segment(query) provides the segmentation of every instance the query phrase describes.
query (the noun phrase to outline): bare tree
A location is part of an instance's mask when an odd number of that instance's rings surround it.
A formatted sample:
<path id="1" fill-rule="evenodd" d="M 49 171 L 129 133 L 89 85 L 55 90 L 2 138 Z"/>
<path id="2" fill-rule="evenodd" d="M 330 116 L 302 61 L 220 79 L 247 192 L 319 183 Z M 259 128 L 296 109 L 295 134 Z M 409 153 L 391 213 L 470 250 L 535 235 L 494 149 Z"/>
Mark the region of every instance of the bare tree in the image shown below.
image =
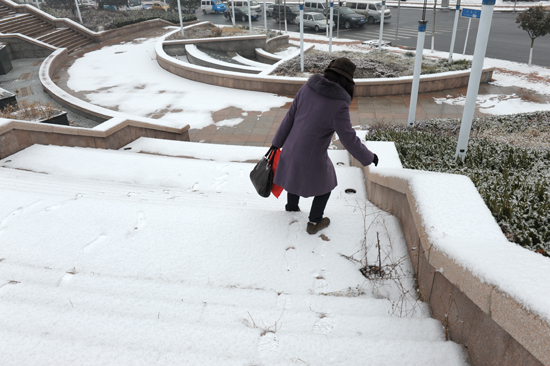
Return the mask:
<path id="1" fill-rule="evenodd" d="M 518 27 L 526 31 L 531 39 L 531 43 L 528 66 L 531 65 L 533 49 L 535 39 L 550 33 L 550 13 L 546 13 L 542 5 L 531 7 L 527 10 L 519 14 L 516 19 L 516 23 L 520 23 Z"/>

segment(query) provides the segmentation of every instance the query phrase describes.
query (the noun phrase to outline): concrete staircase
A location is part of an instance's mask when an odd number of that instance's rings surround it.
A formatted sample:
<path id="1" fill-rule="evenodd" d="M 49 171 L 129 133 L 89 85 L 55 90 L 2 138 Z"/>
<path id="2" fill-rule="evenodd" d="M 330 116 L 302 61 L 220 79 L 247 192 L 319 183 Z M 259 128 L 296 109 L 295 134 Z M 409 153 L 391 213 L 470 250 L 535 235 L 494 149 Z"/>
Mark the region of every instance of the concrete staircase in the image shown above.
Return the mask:
<path id="1" fill-rule="evenodd" d="M 92 42 L 91 40 L 80 34 L 68 28 L 57 28 L 52 25 L 33 15 L 28 13 L 17 13 L 5 6 L 0 4 L 0 33 L 19 33 L 60 48 L 66 48 L 71 52 Z"/>
<path id="2" fill-rule="evenodd" d="M 358 168 L 338 166 L 339 184 L 331 198 L 330 209 L 335 219 L 323 238 L 305 233 L 307 213 L 284 213 L 282 202 L 257 197 L 247 175 L 254 164 L 227 161 L 226 156 L 243 160 L 262 155 L 264 148 L 210 146 L 152 139 L 133 143 L 118 151 L 35 145 L 0 161 L 0 201 L 7 203 L 0 208 L 0 232 L 3 247 L 0 280 L 0 340 L 12 365 L 51 364 L 82 364 L 107 365 L 116 359 L 120 364 L 205 365 L 238 365 L 465 366 L 459 345 L 445 341 L 442 325 L 422 311 L 402 317 L 392 315 L 392 302 L 380 295 L 374 296 L 369 283 L 341 253 L 353 253 L 363 233 L 363 218 L 342 195 L 344 187 L 353 185 L 358 191 L 356 199 L 367 205 L 359 190 L 363 177 L 352 173 Z M 190 159 L 166 156 L 172 151 L 190 153 Z M 140 154 L 148 147 L 156 149 L 160 155 Z M 261 230 L 262 243 L 256 240 Z M 363 290 L 354 293 L 359 284 Z"/>

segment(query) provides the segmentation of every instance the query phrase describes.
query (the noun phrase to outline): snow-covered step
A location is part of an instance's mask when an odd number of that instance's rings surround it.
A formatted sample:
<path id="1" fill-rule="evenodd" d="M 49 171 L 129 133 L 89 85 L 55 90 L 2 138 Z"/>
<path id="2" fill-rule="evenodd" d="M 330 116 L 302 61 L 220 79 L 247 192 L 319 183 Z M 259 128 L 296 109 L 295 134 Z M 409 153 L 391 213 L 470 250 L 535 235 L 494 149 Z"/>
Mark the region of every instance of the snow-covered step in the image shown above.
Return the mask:
<path id="1" fill-rule="evenodd" d="M 267 151 L 268 147 L 240 146 L 213 144 L 172 140 L 162 140 L 151 138 L 142 137 L 124 146 L 119 150 L 130 152 L 189 158 L 231 162 L 257 162 Z M 328 153 L 332 161 L 339 166 L 350 166 L 349 152 L 342 150 L 329 150 Z"/>
<path id="2" fill-rule="evenodd" d="M 74 363 L 100 365 L 116 362 L 155 364 L 238 364 L 287 365 L 305 362 L 314 365 L 364 365 L 373 360 L 373 365 L 464 365 L 459 345 L 444 341 L 442 324 L 428 317 L 428 307 L 414 299 L 414 279 L 397 219 L 379 210 L 366 200 L 362 172 L 349 164 L 339 152 L 331 152 L 334 164 L 343 158 L 343 165 L 336 166 L 340 186 L 334 191 L 326 211 L 333 223 L 318 236 L 305 233 L 309 200 L 300 201 L 304 212 L 285 213 L 283 199 L 258 197 L 247 175 L 264 149 L 168 142 L 164 145 L 141 140 L 119 151 L 34 145 L 0 161 L 0 314 L 0 340 L 15 364 L 34 364 L 40 354 L 40 364 Z M 372 246 L 380 236 L 384 264 L 399 263 L 399 283 L 367 280 L 359 270 L 365 262 L 374 263 L 378 256 Z M 405 287 L 413 307 L 401 315 L 393 311 L 403 298 L 398 288 Z M 343 191 L 350 186 L 358 190 L 354 196 Z"/>

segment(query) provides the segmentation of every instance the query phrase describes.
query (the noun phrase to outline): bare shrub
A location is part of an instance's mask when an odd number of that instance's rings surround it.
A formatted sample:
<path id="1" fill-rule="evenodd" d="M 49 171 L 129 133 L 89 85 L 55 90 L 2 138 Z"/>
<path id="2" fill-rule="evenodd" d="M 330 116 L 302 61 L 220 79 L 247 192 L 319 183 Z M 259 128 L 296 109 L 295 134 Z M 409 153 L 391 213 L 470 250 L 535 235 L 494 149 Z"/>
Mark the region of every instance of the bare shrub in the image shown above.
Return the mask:
<path id="1" fill-rule="evenodd" d="M 64 111 L 49 103 L 44 103 L 40 101 L 34 102 L 28 102 L 25 100 L 22 101 L 18 101 L 17 104 L 11 104 L 0 111 L 0 118 L 34 121 L 39 121 L 49 119 L 63 112 Z"/>

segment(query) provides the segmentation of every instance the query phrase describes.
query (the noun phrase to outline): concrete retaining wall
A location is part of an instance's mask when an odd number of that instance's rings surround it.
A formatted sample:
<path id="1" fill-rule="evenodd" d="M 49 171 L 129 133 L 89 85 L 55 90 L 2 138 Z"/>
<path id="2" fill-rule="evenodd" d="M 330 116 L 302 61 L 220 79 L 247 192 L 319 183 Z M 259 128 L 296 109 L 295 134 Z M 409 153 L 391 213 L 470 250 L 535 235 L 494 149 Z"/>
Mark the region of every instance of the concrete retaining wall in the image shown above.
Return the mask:
<path id="1" fill-rule="evenodd" d="M 297 78 L 270 76 L 250 76 L 245 74 L 233 73 L 180 62 L 169 56 L 165 48 L 169 47 L 170 53 L 174 52 L 173 46 L 174 41 L 161 41 L 156 47 L 157 61 L 162 68 L 176 75 L 199 82 L 215 85 L 240 89 L 273 93 L 281 95 L 295 95 L 306 82 L 307 78 Z M 356 79 L 355 96 L 378 96 L 410 94 L 412 86 L 412 76 L 392 79 Z M 470 70 L 451 72 L 439 74 L 424 75 L 420 77 L 419 93 L 423 93 L 467 86 L 469 80 Z M 482 73 L 481 82 L 491 81 L 494 68 L 485 68 Z M 198 44 L 194 39 L 187 42 Z"/>
<path id="2" fill-rule="evenodd" d="M 287 35 L 282 35 L 284 36 L 280 36 L 269 39 L 266 43 L 266 47 L 265 50 L 270 53 L 272 53 L 278 48 L 284 45 L 290 44 L 289 43 L 289 36 Z"/>
<path id="3" fill-rule="evenodd" d="M 104 130 L 90 129 L 22 121 L 11 121 L 1 119 L 0 124 L 0 160 L 34 144 L 87 147 L 105 149 L 118 149 L 141 137 L 148 137 L 173 140 L 189 141 L 188 128 L 180 129 L 149 125 L 138 121 L 126 120 L 113 124 L 110 129 Z"/>
<path id="4" fill-rule="evenodd" d="M 251 77 L 244 75 L 227 74 L 220 70 L 200 68 L 190 64 L 186 65 L 176 62 L 171 57 L 167 57 L 157 54 L 157 61 L 162 68 L 176 75 L 195 81 L 215 85 L 240 89 L 273 93 L 281 95 L 295 95 L 308 79 L 295 78 L 259 77 Z M 356 96 L 378 96 L 407 94 L 411 92 L 412 78 L 398 81 L 392 80 L 356 81 Z M 436 91 L 466 86 L 469 79 L 469 70 L 449 76 L 432 77 L 431 75 L 421 77 L 419 92 L 425 92 Z M 493 68 L 483 70 L 482 82 L 488 82 L 492 79 Z"/>
<path id="5" fill-rule="evenodd" d="M 449 339 L 463 345 L 469 353 L 472 363 L 476 366 L 519 366 L 550 366 L 550 324 L 529 311 L 510 296 L 472 274 L 464 264 L 460 265 L 441 252 L 428 240 L 427 229 L 423 226 L 422 214 L 418 212 L 415 198 L 406 179 L 377 174 L 363 166 L 351 156 L 352 164 L 364 169 L 366 186 L 369 200 L 382 209 L 397 217 L 400 221 L 416 275 L 421 299 L 430 305 L 435 318 L 441 321 L 447 330 Z"/>
<path id="6" fill-rule="evenodd" d="M 266 48 L 266 35 L 256 35 L 254 36 L 228 37 L 217 37 L 200 39 L 182 40 L 175 40 L 165 41 L 165 53 L 173 55 L 181 55 L 185 54 L 184 48 L 186 44 L 194 44 L 199 47 L 216 51 L 225 52 L 235 52 L 244 57 L 251 58 L 255 58 L 255 48 Z"/>
<path id="7" fill-rule="evenodd" d="M 44 58 L 51 54 L 57 48 L 50 45 L 20 34 L 0 34 L 0 41 L 7 44 L 11 61 L 12 60 L 26 58 Z"/>

